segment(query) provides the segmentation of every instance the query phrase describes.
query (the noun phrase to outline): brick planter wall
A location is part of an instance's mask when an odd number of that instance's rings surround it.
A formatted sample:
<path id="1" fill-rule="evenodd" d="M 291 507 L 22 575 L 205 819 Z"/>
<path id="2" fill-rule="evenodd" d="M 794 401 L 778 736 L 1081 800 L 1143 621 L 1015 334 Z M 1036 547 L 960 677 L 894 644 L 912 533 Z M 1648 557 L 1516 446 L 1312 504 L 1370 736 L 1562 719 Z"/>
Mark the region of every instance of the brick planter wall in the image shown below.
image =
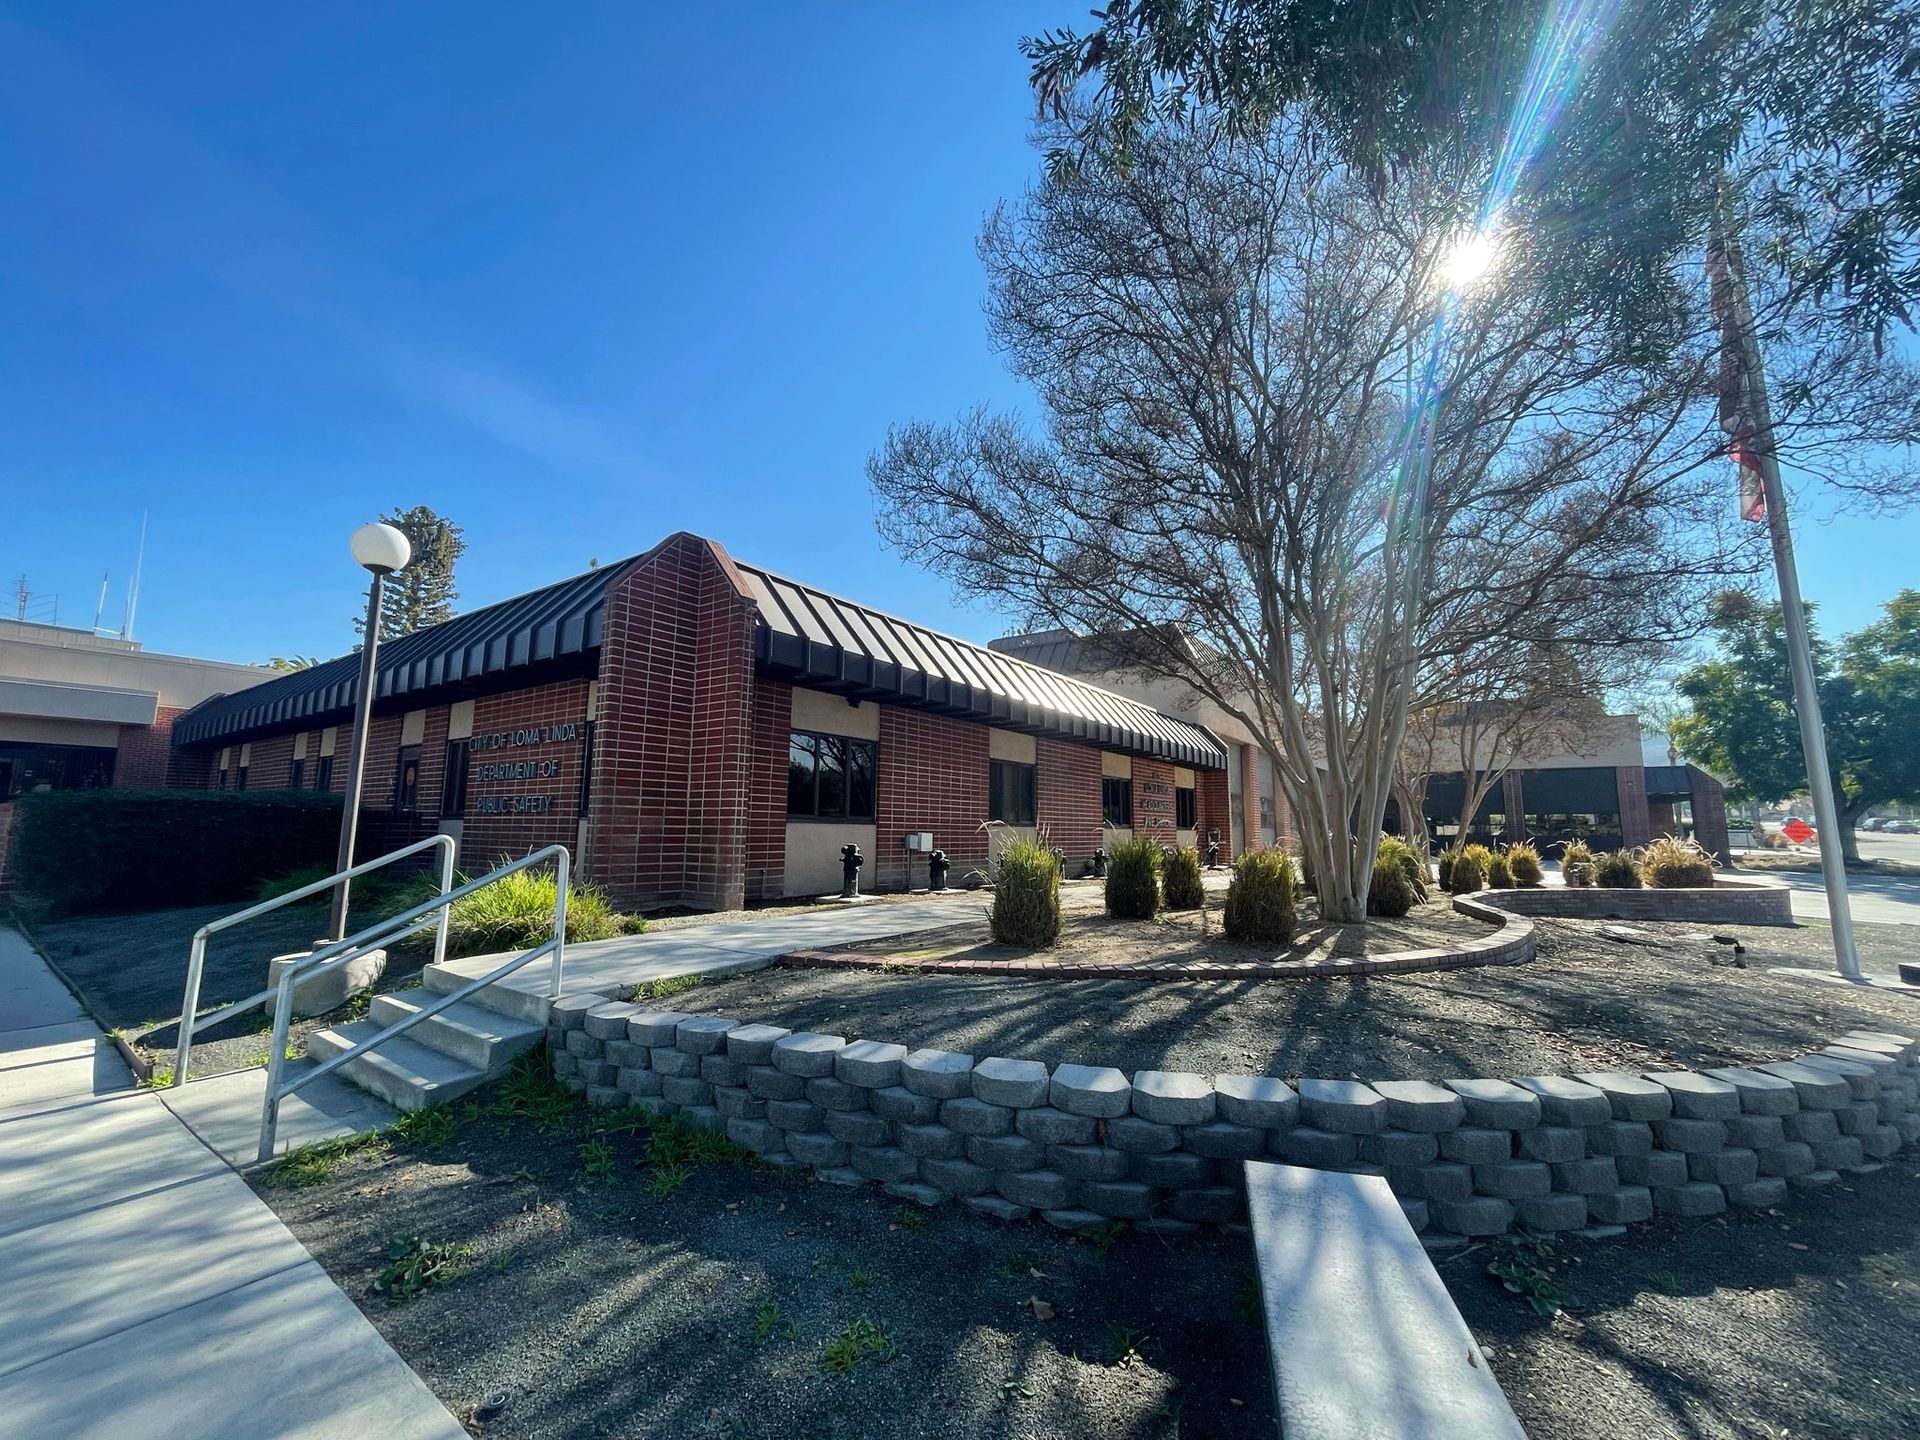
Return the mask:
<path id="1" fill-rule="evenodd" d="M 1464 898 L 1513 914 L 1570 918 L 1614 918 L 1626 920 L 1671 921 L 1711 924 L 1794 925 L 1789 887 L 1762 881 L 1717 881 L 1711 888 L 1638 890 L 1560 887 L 1483 891 Z"/>
<path id="2" fill-rule="evenodd" d="M 575 995 L 554 1002 L 547 1039 L 555 1076 L 599 1105 L 638 1104 L 726 1136 L 772 1163 L 928 1206 L 954 1200 L 1000 1220 L 1041 1217 L 1066 1229 L 1120 1220 L 1162 1232 L 1243 1218 L 1245 1159 L 1272 1157 L 1301 1166 L 1385 1176 L 1417 1231 L 1459 1236 L 1563 1230 L 1781 1204 L 1791 1189 L 1817 1190 L 1920 1141 L 1920 1075 L 1912 1038 L 1856 1031 L 1824 1050 L 1784 1063 L 1693 1072 L 1385 1082 L 1146 1072 L 967 1055 L 817 1034 Z"/>

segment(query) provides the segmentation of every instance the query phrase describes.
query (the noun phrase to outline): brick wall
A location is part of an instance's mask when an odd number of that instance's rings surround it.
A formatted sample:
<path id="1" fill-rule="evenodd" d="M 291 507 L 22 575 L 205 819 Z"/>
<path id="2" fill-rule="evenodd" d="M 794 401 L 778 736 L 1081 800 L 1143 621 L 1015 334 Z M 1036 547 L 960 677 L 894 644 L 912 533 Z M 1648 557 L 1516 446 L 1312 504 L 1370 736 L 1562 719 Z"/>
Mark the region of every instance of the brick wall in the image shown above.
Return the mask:
<path id="1" fill-rule="evenodd" d="M 1093 852 L 1103 844 L 1102 819 L 1102 752 L 1090 747 L 1041 737 L 1036 740 L 1037 819 L 1046 831 L 1048 845 L 1066 851 L 1066 876 L 1080 876 L 1090 862 Z"/>
<path id="2" fill-rule="evenodd" d="M 792 686 L 762 678 L 755 680 L 752 723 L 752 744 L 745 892 L 748 901 L 778 899 L 784 894 L 788 743 L 791 729 Z"/>
<path id="3" fill-rule="evenodd" d="M 1230 802 L 1226 770 L 1198 770 L 1196 774 L 1195 798 L 1197 827 L 1196 841 L 1204 863 L 1210 829 L 1219 831 L 1219 859 L 1222 864 L 1232 863 L 1233 856 Z"/>
<path id="4" fill-rule="evenodd" d="M 1261 823 L 1259 785 L 1260 752 L 1252 745 L 1243 745 L 1239 748 L 1239 787 L 1245 842 L 1249 850 L 1263 849 L 1264 835 Z"/>
<path id="5" fill-rule="evenodd" d="M 1772 882 L 1716 880 L 1711 888 L 1667 889 L 1618 889 L 1558 887 L 1479 892 L 1473 898 L 1513 914 L 1683 922 L 1698 924 L 1793 925 L 1789 887 Z"/>
<path id="6" fill-rule="evenodd" d="M 159 707 L 152 726 L 122 728 L 116 757 L 113 784 L 116 789 L 159 789 L 167 786 L 173 722 L 186 710 L 178 707 Z"/>
<path id="7" fill-rule="evenodd" d="M 470 756 L 459 860 L 462 870 L 474 875 L 554 842 L 576 849 L 589 680 L 573 679 L 476 699 L 472 731 L 476 738 L 559 725 L 579 726 L 579 738 L 492 749 L 475 748 Z M 422 742 L 418 806 L 410 829 L 426 835 L 438 829 L 450 712 L 444 705 L 428 711 Z M 392 806 L 402 716 L 377 716 L 367 767 L 366 794 L 384 811 Z M 553 762 L 558 772 L 552 776 L 482 780 L 482 765 Z M 491 799 L 510 806 L 516 798 L 551 797 L 550 808 L 542 811 L 481 810 L 481 801 Z M 336 758 L 335 779 L 340 778 L 346 762 Z"/>
<path id="8" fill-rule="evenodd" d="M 601 665 L 601 705 L 595 745 L 590 873 L 619 904 L 683 904 L 730 909 L 744 903 L 752 729 L 752 601 L 731 564 L 711 543 L 681 533 L 661 543 L 607 597 Z"/>
<path id="9" fill-rule="evenodd" d="M 1731 864 L 1731 859 L 1724 789 L 1718 780 L 1705 772 L 1690 766 L 1689 770 L 1694 837 L 1699 845 L 1713 855 L 1721 865 Z"/>
<path id="10" fill-rule="evenodd" d="M 1623 848 L 1634 848 L 1646 845 L 1651 839 L 1648 800 L 1644 767 L 1636 765 L 1617 767 L 1617 788 Z"/>
<path id="11" fill-rule="evenodd" d="M 1132 828 L 1134 835 L 1148 837 L 1167 845 L 1176 843 L 1176 805 L 1174 793 L 1174 766 L 1167 762 L 1135 756 L 1132 765 Z"/>
<path id="12" fill-rule="evenodd" d="M 876 889 L 900 889 L 906 884 L 906 860 L 898 838 L 908 831 L 930 830 L 952 865 L 952 883 L 962 882 L 970 870 L 984 867 L 987 857 L 987 836 L 981 828 L 988 817 L 990 759 L 988 726 L 893 706 L 880 707 L 879 763 L 876 828 L 879 841 L 869 884 Z"/>

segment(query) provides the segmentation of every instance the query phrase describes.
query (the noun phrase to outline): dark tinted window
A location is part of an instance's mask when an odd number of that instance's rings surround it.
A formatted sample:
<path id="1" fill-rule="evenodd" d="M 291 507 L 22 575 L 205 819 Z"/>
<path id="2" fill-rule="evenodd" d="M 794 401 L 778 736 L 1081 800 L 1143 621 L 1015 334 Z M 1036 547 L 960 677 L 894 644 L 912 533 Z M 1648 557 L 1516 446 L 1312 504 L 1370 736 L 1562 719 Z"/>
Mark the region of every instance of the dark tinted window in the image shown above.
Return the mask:
<path id="1" fill-rule="evenodd" d="M 459 817 L 464 813 L 468 775 L 468 766 L 470 749 L 469 740 L 449 740 L 446 749 L 446 759 L 442 790 L 441 817 Z"/>
<path id="2" fill-rule="evenodd" d="M 330 790 L 333 765 L 333 756 L 323 756 L 318 758 L 315 779 L 315 789 L 324 792 Z"/>
<path id="3" fill-rule="evenodd" d="M 989 819 L 1011 825 L 1032 826 L 1036 819 L 1036 771 L 1033 765 L 1007 761 L 990 761 L 990 796 Z"/>
<path id="4" fill-rule="evenodd" d="M 1197 808 L 1195 789 L 1188 787 L 1182 787 L 1175 790 L 1176 808 L 1176 829 L 1192 829 L 1196 827 Z"/>
<path id="5" fill-rule="evenodd" d="M 1126 778 L 1104 777 L 1102 781 L 1102 807 L 1104 824 L 1116 827 L 1129 827 L 1131 823 L 1131 780 Z"/>
<path id="6" fill-rule="evenodd" d="M 394 809 L 402 811 L 411 811 L 417 807 L 420 769 L 420 745 L 401 747 L 397 758 Z"/>
<path id="7" fill-rule="evenodd" d="M 287 789 L 301 789 L 305 762 L 303 758 L 295 758 L 290 763 Z"/>
<path id="8" fill-rule="evenodd" d="M 789 739 L 788 776 L 788 814 L 795 817 L 833 819 L 872 819 L 875 813 L 876 747 L 874 741 L 793 731 Z"/>

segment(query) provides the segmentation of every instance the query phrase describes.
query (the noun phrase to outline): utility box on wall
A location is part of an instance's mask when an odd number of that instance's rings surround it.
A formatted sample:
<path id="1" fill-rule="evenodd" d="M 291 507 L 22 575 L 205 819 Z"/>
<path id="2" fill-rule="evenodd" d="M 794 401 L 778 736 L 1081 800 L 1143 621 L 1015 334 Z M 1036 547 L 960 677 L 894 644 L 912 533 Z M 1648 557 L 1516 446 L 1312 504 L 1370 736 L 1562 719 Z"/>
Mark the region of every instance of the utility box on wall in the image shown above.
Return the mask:
<path id="1" fill-rule="evenodd" d="M 934 848 L 934 839 L 933 832 L 907 832 L 904 839 L 905 849 L 910 852 L 921 853 L 931 853 Z"/>

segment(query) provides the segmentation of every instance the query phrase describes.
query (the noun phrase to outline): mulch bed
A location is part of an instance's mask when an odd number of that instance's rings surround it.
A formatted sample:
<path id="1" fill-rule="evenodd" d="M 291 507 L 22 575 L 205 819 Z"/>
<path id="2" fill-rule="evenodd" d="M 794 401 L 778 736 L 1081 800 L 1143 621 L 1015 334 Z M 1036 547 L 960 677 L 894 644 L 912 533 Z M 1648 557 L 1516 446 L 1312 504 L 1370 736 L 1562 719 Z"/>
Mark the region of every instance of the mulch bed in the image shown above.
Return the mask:
<path id="1" fill-rule="evenodd" d="M 1694 925 L 1633 925 L 1656 943 L 1622 944 L 1606 936 L 1607 921 L 1536 920 L 1540 954 L 1531 963 L 1404 976 L 1312 981 L 1215 979 L 1147 984 L 1124 979 L 1034 979 L 812 969 L 773 969 L 725 980 L 679 998 L 678 1007 L 803 1029 L 988 1055 L 1144 1069 L 1385 1079 L 1678 1068 L 1758 1062 L 1803 1053 L 1854 1027 L 1910 1033 L 1920 1022 L 1920 1004 L 1908 996 L 1810 983 L 1767 973 L 1770 966 L 1830 966 L 1825 927 L 1716 927 L 1712 932 L 1744 943 L 1748 969 L 1730 967 L 1731 950 Z M 1912 954 L 1912 928 L 1868 925 L 1857 928 L 1867 954 Z"/>

